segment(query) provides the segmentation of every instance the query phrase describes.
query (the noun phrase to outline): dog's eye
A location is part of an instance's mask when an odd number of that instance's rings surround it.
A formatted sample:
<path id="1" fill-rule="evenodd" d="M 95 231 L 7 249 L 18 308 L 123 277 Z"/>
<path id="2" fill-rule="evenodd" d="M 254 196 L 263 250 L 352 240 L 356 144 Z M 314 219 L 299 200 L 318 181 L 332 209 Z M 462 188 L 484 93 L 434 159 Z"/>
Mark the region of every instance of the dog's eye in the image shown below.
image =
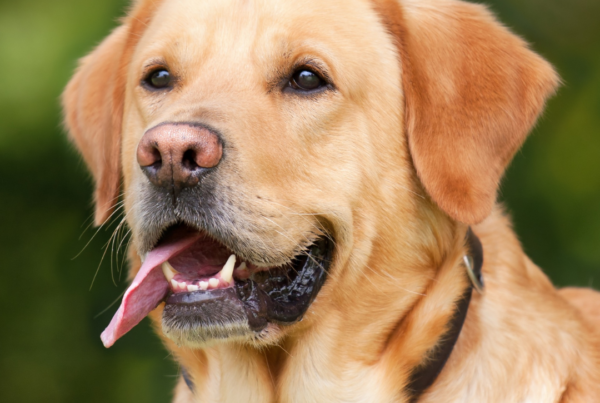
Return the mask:
<path id="1" fill-rule="evenodd" d="M 326 85 L 325 81 L 319 77 L 316 73 L 310 70 L 306 69 L 300 69 L 294 73 L 290 82 L 290 85 L 295 89 L 303 91 L 310 91 L 315 90 Z"/>
<path id="2" fill-rule="evenodd" d="M 172 79 L 171 73 L 165 69 L 160 69 L 154 71 L 150 73 L 146 79 L 144 80 L 146 84 L 152 88 L 157 89 L 162 89 L 170 86 Z"/>

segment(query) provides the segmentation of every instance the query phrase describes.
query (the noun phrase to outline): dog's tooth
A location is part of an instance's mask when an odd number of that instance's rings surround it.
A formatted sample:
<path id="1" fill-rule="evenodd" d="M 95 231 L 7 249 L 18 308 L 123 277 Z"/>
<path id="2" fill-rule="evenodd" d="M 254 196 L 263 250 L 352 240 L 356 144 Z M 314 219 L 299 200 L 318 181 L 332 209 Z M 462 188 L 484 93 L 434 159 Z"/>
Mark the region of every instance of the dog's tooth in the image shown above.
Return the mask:
<path id="1" fill-rule="evenodd" d="M 172 279 L 171 278 L 171 282 L 170 280 L 172 286 L 174 290 L 177 290 L 179 288 L 179 284 L 176 280 Z"/>
<path id="2" fill-rule="evenodd" d="M 200 280 L 199 285 L 200 290 L 207 290 L 209 283 L 205 281 L 201 281 Z"/>
<path id="3" fill-rule="evenodd" d="M 223 267 L 220 273 L 223 280 L 229 283 L 232 280 L 232 276 L 235 264 L 236 258 L 234 254 L 232 254 L 228 259 L 224 266 Z"/>
<path id="4" fill-rule="evenodd" d="M 244 271 L 244 270 L 248 270 L 246 263 L 247 262 L 242 262 L 238 268 L 237 270 Z"/>
<path id="5" fill-rule="evenodd" d="M 167 281 L 171 281 L 177 272 L 173 267 L 168 261 L 165 261 L 162 265 L 162 270 L 164 275 L 167 280 Z"/>
<path id="6" fill-rule="evenodd" d="M 198 291 L 199 289 L 199 287 L 195 285 L 187 285 L 187 290 L 190 292 L 194 291 Z"/>
<path id="7" fill-rule="evenodd" d="M 208 284 L 210 288 L 216 288 L 219 284 L 219 280 L 215 278 L 211 278 L 210 280 L 209 278 Z"/>

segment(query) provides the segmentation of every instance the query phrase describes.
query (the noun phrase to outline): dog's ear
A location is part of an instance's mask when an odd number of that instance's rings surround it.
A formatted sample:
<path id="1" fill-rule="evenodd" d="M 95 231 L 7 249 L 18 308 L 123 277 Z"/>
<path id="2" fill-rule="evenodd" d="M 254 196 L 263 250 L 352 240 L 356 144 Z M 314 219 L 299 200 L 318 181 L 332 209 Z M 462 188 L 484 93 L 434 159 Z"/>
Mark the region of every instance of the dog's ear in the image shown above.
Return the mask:
<path id="1" fill-rule="evenodd" d="M 481 221 L 489 214 L 495 202 L 498 185 L 506 167 L 523 142 L 542 109 L 547 97 L 555 91 L 559 80 L 553 68 L 544 60 L 530 50 L 524 41 L 499 24 L 484 6 L 453 0 L 427 0 L 419 1 L 373 0 L 376 8 L 397 44 L 402 68 L 405 103 L 405 122 L 411 156 L 419 178 L 433 200 L 451 217 L 464 223 L 473 224 Z"/>
<path id="2" fill-rule="evenodd" d="M 128 65 L 135 47 L 149 23 L 160 2 L 152 0 L 135 0 L 122 25 L 114 30 L 92 53 L 82 59 L 76 72 L 63 93 L 62 98 L 66 126 L 71 138 L 79 149 L 95 180 L 95 224 L 100 225 L 108 219 L 114 210 L 119 196 L 121 177 L 120 155 L 121 147 L 121 133 L 126 80 Z"/>
<path id="3" fill-rule="evenodd" d="M 120 191 L 120 156 L 121 130 L 125 85 L 125 74 L 121 74 L 122 63 L 128 36 L 129 28 L 126 24 L 115 29 L 93 52 L 81 60 L 77 71 L 66 87 L 62 97 L 66 126 L 72 139 L 82 154 L 95 180 L 95 224 L 99 225 L 106 221 L 114 209 Z"/>

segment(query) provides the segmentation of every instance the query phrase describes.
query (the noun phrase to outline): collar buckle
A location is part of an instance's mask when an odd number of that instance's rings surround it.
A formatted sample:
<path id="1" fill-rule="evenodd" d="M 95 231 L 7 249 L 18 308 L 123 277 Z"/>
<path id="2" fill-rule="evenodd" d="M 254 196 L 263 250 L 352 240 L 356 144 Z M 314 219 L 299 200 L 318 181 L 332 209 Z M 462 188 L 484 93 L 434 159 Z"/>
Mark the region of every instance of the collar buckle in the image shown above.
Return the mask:
<path id="1" fill-rule="evenodd" d="M 470 255 L 463 256 L 463 260 L 466 270 L 468 276 L 474 289 L 480 294 L 484 292 L 484 286 L 482 276 L 480 271 L 476 274 L 474 267 L 474 258 Z"/>

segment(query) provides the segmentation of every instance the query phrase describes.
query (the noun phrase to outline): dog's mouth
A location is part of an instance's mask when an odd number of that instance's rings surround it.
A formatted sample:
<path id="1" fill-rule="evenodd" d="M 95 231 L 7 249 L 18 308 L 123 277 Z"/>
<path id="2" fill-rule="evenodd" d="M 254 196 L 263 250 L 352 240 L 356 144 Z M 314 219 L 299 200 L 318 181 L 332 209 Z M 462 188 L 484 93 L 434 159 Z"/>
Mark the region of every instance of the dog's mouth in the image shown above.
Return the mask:
<path id="1" fill-rule="evenodd" d="M 232 250 L 206 233 L 184 225 L 177 225 L 170 228 L 152 250 L 148 252 L 138 273 L 125 293 L 120 307 L 101 337 L 104 345 L 108 347 L 139 323 L 145 316 L 162 302 L 166 302 L 163 312 L 163 330 L 165 334 L 179 344 L 201 344 L 213 339 L 236 337 L 246 337 L 258 334 L 270 323 L 290 324 L 300 320 L 319 291 L 325 280 L 333 252 L 333 244 L 327 236 L 322 236 L 288 263 L 273 267 L 255 265 L 251 261 L 240 260 Z"/>

